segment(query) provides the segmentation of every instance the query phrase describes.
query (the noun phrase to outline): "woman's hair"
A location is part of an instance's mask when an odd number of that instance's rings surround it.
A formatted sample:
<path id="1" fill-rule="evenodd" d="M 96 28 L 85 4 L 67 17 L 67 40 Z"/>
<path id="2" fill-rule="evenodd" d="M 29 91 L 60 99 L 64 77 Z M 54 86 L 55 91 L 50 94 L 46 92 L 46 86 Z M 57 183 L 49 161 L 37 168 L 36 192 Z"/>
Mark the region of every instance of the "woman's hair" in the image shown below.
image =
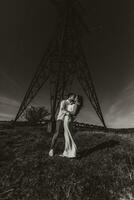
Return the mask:
<path id="1" fill-rule="evenodd" d="M 78 114 L 83 106 L 83 97 L 80 95 L 76 95 L 78 98 L 79 106 L 78 104 L 77 110 L 75 115 L 79 115 Z"/>

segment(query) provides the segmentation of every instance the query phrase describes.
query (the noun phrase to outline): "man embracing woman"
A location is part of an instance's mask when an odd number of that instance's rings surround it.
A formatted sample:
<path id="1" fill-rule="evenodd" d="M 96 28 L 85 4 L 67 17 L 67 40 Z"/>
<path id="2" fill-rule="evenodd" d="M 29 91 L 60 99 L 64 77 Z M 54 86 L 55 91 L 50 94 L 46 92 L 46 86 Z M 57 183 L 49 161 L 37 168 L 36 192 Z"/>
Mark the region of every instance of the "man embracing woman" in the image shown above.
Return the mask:
<path id="1" fill-rule="evenodd" d="M 74 119 L 79 112 L 82 106 L 82 97 L 73 93 L 69 93 L 71 94 L 68 94 L 68 98 L 66 100 L 62 100 L 60 104 L 60 107 L 59 112 L 57 116 L 56 125 L 56 130 L 53 136 L 50 147 L 49 155 L 50 157 L 54 156 L 54 152 L 56 143 L 62 126 L 64 127 L 64 131 L 65 147 L 63 153 L 59 156 L 71 158 L 75 158 L 77 153 L 77 147 L 74 140 L 72 136 L 72 126 Z"/>

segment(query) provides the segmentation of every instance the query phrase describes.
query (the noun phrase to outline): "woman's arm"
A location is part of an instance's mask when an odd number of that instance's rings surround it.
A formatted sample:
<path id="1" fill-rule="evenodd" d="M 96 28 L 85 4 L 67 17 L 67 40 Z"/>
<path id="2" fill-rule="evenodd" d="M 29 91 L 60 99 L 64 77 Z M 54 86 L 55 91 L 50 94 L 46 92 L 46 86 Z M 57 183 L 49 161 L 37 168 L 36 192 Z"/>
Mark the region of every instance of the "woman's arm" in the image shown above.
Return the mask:
<path id="1" fill-rule="evenodd" d="M 77 108 L 79 104 L 77 103 L 75 103 L 73 107 L 73 111 L 70 112 L 71 115 L 75 115 L 77 110 Z"/>

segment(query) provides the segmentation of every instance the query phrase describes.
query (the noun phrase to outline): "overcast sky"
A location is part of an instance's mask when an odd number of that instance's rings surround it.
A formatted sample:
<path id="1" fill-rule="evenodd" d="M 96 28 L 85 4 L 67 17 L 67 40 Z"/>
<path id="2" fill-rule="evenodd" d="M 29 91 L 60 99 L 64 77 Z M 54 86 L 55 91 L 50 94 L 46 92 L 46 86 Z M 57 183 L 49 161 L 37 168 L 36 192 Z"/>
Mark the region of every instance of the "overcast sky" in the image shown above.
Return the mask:
<path id="1" fill-rule="evenodd" d="M 101 29 L 92 32 L 83 36 L 83 45 L 89 66 L 95 83 L 96 89 L 100 102 L 106 123 L 110 127 L 114 127 L 118 128 L 123 127 L 134 127 L 134 0 L 118 0 L 114 1 L 98 0 L 91 1 L 87 0 L 81 1 L 85 10 L 84 10 L 82 14 L 88 26 L 92 27 L 97 25 L 101 25 Z M 0 3 L 0 120 L 9 120 L 14 118 L 28 86 L 39 63 L 54 30 L 57 20 L 57 10 L 51 3 L 49 0 L 22 0 L 2 0 Z M 78 84 L 74 84 L 73 91 L 78 92 L 84 96 L 84 106 L 79 115 L 77 120 L 91 123 L 100 124 L 99 120 L 85 97 Z M 49 94 L 48 83 L 41 90 L 37 96 L 33 101 L 32 104 L 37 105 L 45 105 L 49 108 Z"/>

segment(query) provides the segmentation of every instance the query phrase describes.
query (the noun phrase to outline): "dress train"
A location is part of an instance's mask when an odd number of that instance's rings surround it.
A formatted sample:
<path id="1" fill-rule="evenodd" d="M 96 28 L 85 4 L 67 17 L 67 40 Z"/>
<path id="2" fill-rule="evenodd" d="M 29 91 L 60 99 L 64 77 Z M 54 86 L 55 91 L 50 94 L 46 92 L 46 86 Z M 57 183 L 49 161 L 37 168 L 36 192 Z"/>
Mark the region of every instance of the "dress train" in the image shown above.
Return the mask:
<path id="1" fill-rule="evenodd" d="M 72 137 L 71 132 L 71 126 L 70 128 L 71 123 L 70 125 L 71 120 L 69 116 L 67 114 L 64 119 L 64 132 L 65 144 L 65 148 L 63 154 L 63 156 L 71 158 L 77 157 L 76 156 L 77 147 Z"/>

